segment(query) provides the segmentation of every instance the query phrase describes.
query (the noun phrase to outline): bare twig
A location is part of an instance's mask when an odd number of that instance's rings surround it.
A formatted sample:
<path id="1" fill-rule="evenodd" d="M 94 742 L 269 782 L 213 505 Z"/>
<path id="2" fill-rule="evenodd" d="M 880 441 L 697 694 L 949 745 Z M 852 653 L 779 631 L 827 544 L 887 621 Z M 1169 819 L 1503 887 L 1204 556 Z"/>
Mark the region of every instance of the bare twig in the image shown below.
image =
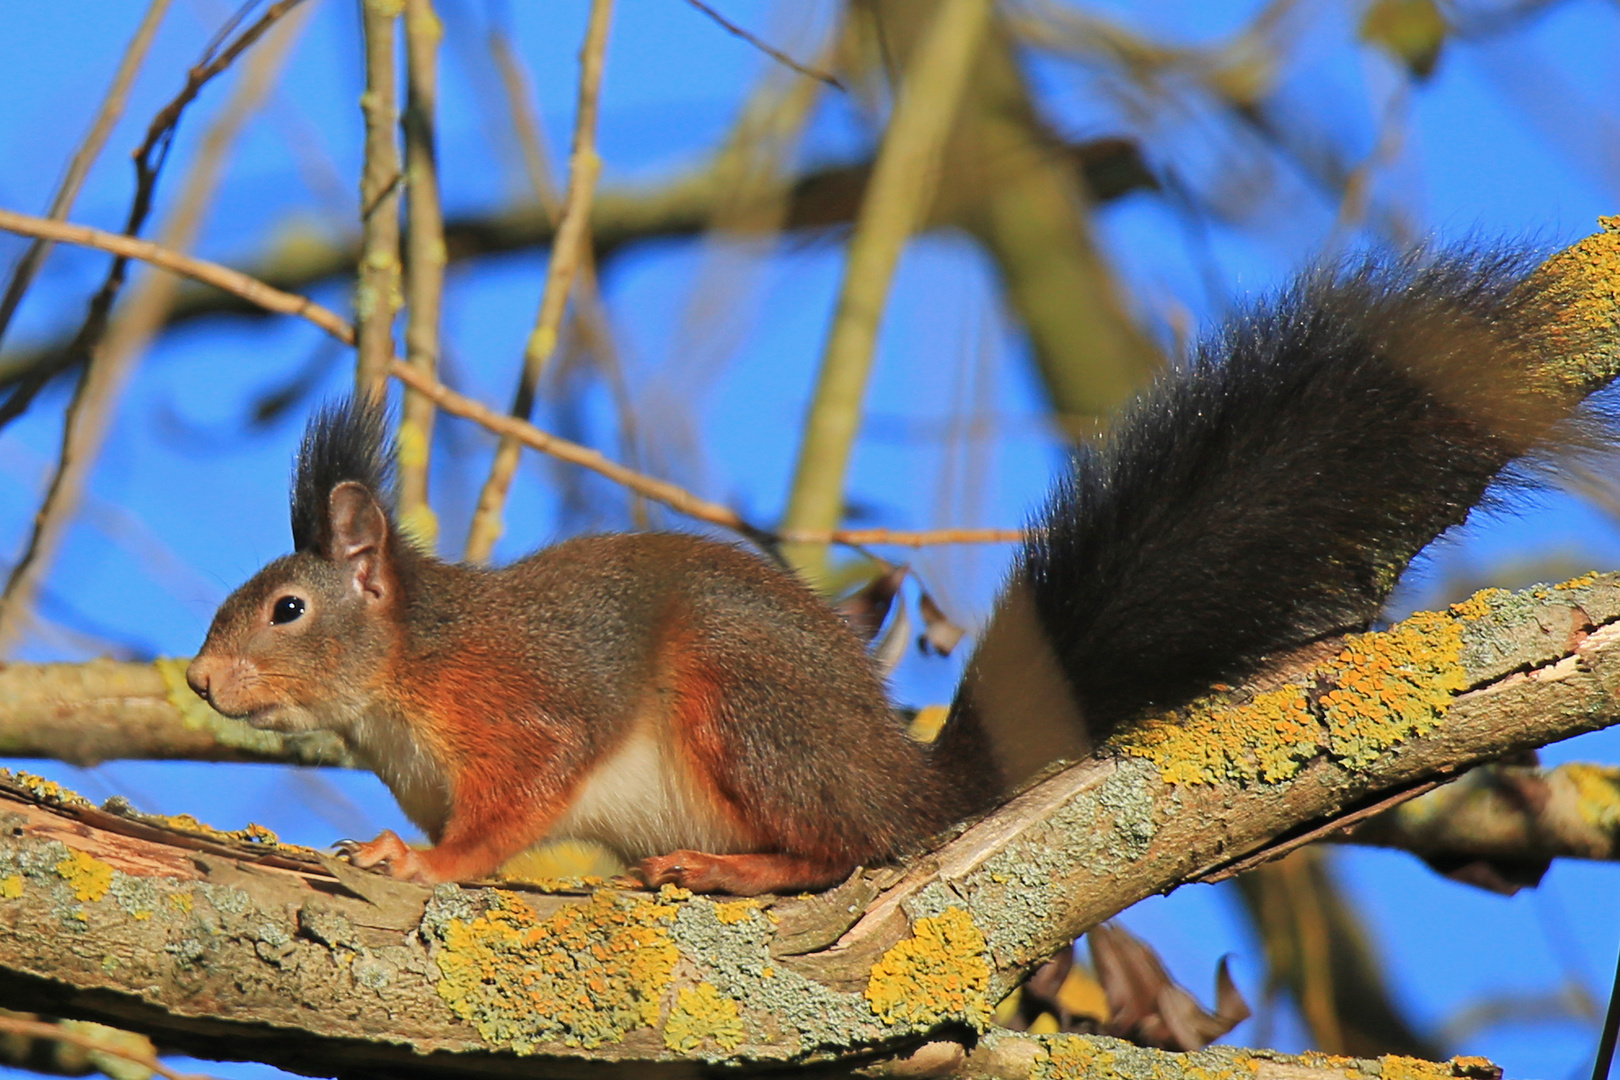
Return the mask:
<path id="1" fill-rule="evenodd" d="M 71 209 L 86 176 L 99 155 L 116 123 L 123 114 L 129 91 L 171 0 L 152 0 L 125 52 L 92 126 L 76 152 L 56 191 L 46 216 L 53 220 L 64 220 Z M 49 240 L 35 239 L 15 265 L 0 305 L 0 336 L 2 340 L 16 310 L 51 248 Z"/>
<path id="2" fill-rule="evenodd" d="M 353 345 L 353 326 L 339 314 L 303 296 L 274 288 L 255 278 L 220 264 L 192 257 L 157 243 L 74 223 L 60 222 L 0 209 L 0 229 L 27 236 L 34 236 L 101 250 L 126 258 L 135 259 L 192 279 L 238 297 L 254 306 L 273 313 L 293 315 L 303 318 L 347 344 Z"/>
<path id="3" fill-rule="evenodd" d="M 801 74 L 820 81 L 841 91 L 846 91 L 845 87 L 835 76 L 803 64 L 771 46 L 744 28 L 731 22 L 713 8 L 699 0 L 686 0 L 690 5 L 707 16 L 723 29 L 740 38 L 783 65 Z"/>
<path id="4" fill-rule="evenodd" d="M 568 190 L 533 331 L 526 344 L 522 371 L 511 414 L 524 421 L 530 416 L 539 379 L 556 346 L 574 274 L 589 237 L 590 208 L 601 163 L 595 144 L 599 97 L 613 0 L 593 0 L 585 40 L 580 52 L 580 73 Z M 517 464 L 520 447 L 515 439 L 503 437 L 479 499 L 467 541 L 465 557 L 470 562 L 487 562 L 503 527 L 504 504 Z"/>
<path id="5" fill-rule="evenodd" d="M 379 399 L 385 393 L 387 364 L 394 353 L 393 320 L 401 305 L 399 249 L 400 161 L 395 129 L 397 111 L 395 26 L 405 0 L 362 0 L 362 21 L 365 44 L 366 89 L 360 101 L 366 130 L 364 164 L 360 187 L 363 240 L 355 293 L 358 348 L 355 385 L 357 393 Z"/>
<path id="6" fill-rule="evenodd" d="M 437 377 L 440 325 L 446 256 L 436 154 L 437 51 L 444 30 L 430 0 L 407 0 L 405 19 L 407 63 L 407 100 L 404 123 L 407 188 L 406 286 L 409 311 L 406 332 L 406 361 L 431 379 Z M 419 394 L 406 391 L 399 431 L 399 510 L 404 528 L 430 551 L 437 545 L 438 525 L 428 499 L 429 466 L 435 406 Z"/>
<path id="7" fill-rule="evenodd" d="M 945 142 L 990 18 L 990 0 L 942 0 L 906 71 L 892 119 L 885 133 L 849 247 L 847 267 L 795 471 L 784 527 L 787 531 L 836 528 L 843 514 L 845 477 L 858 426 L 882 313 L 902 248 L 931 205 Z M 784 554 L 813 581 L 824 571 L 825 547 L 796 543 Z"/>
<path id="8" fill-rule="evenodd" d="M 58 463 L 23 553 L 12 569 L 0 600 L 0 652 L 4 651 L 17 636 L 69 520 L 110 425 L 114 407 L 131 370 L 161 326 L 178 284 L 170 275 L 149 272 L 99 346 L 83 374 L 68 410 Z M 164 247 L 179 249 L 194 244 L 229 149 L 245 123 L 263 101 L 302 23 L 294 20 L 281 27 L 266 49 L 255 55 L 229 104 L 205 137 L 172 217 L 163 230 Z"/>
<path id="9" fill-rule="evenodd" d="M 756 216 L 738 203 L 732 172 L 709 163 L 689 174 L 652 187 L 625 187 L 600 190 L 593 203 L 591 230 L 593 248 L 599 259 L 637 243 L 691 238 L 712 231 L 718 214 L 747 221 Z M 542 207 L 527 202 L 500 210 L 446 218 L 446 250 L 451 265 L 549 247 L 555 238 L 554 222 Z M 781 179 L 787 204 L 781 218 L 782 229 L 813 233 L 849 225 L 863 200 L 870 171 L 869 161 L 836 165 Z M 301 292 L 334 280 L 351 283 L 361 253 L 358 239 L 307 236 L 294 246 L 282 246 L 244 266 L 246 272 L 281 288 Z M 1152 184 L 1134 144 L 1123 139 L 1100 139 L 1041 151 L 1080 170 L 1101 202 Z M 75 367 L 81 358 L 70 337 L 0 354 L 0 393 L 34 378 L 47 381 Z M 255 314 L 252 306 L 210 290 L 187 290 L 178 301 L 166 327 L 213 316 Z M 968 224 L 954 208 L 937 206 L 929 225 Z M 1019 303 L 1016 291 L 1008 298 L 1032 325 L 1039 320 Z"/>
<path id="10" fill-rule="evenodd" d="M 558 459 L 590 469 L 644 497 L 691 517 L 767 543 L 776 543 L 778 535 L 750 523 L 728 507 L 702 499 L 680 487 L 614 463 L 599 452 L 542 431 L 531 424 L 499 413 L 455 392 L 394 357 L 389 374 L 433 401 L 438 407 Z M 236 295 L 268 311 L 302 317 L 347 345 L 355 342 L 355 328 L 335 312 L 307 298 L 282 291 L 225 266 L 152 244 L 96 229 L 0 210 L 0 229 L 111 251 L 145 261 Z M 1022 539 L 1018 529 L 947 529 L 931 531 L 864 530 L 807 530 L 787 535 L 798 542 L 914 546 L 950 543 L 1001 543 Z"/>
<path id="11" fill-rule="evenodd" d="M 123 232 L 131 237 L 139 233 L 150 213 L 158 179 L 183 112 L 206 85 L 302 0 L 278 0 L 251 26 L 220 51 L 212 50 L 188 72 L 185 87 L 151 120 L 145 138 L 135 154 L 136 188 Z M 71 343 L 53 364 L 43 366 L 18 382 L 0 409 L 0 428 L 25 411 L 35 396 L 57 374 L 79 363 L 101 341 L 114 303 L 127 274 L 127 259 L 116 257 Z"/>
<path id="12" fill-rule="evenodd" d="M 634 468 L 639 444 L 637 421 L 599 284 L 594 247 L 590 243 L 581 247 L 574 289 L 573 326 L 578 330 L 578 344 L 591 356 L 605 376 L 618 414 L 621 454 Z M 505 31 L 493 26 L 488 36 L 488 47 L 502 84 L 508 112 L 534 196 L 556 227 L 564 213 L 551 179 L 548 160 L 527 74 Z M 645 507 L 640 495 L 632 495 L 632 516 L 640 526 L 646 523 Z"/>
<path id="13" fill-rule="evenodd" d="M 167 1080 L 207 1080 L 202 1074 L 184 1074 L 165 1066 L 156 1056 L 137 1052 L 131 1048 L 118 1045 L 69 1028 L 63 1024 L 26 1020 L 9 1016 L 0 1016 L 0 1030 L 27 1037 L 64 1043 L 136 1064 Z"/>

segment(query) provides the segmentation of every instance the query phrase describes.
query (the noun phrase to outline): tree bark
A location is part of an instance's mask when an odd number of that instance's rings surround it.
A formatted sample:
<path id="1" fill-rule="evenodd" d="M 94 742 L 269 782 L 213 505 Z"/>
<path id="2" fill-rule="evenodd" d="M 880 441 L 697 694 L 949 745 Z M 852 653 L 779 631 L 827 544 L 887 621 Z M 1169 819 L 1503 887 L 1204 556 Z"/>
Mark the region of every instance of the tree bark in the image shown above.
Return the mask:
<path id="1" fill-rule="evenodd" d="M 907 867 L 870 869 L 822 896 L 736 900 L 586 886 L 422 887 L 395 882 L 252 830 L 228 835 L 91 805 L 39 780 L 8 780 L 0 794 L 0 1005 L 107 1022 L 199 1056 L 250 1058 L 309 1072 L 600 1075 L 602 1070 L 689 1072 L 693 1062 L 859 1067 L 944 1037 L 967 1046 L 989 1030 L 990 1006 L 1057 947 L 1144 896 L 1251 865 L 1351 816 L 1480 762 L 1612 723 L 1620 674 L 1620 576 L 1591 577 L 1516 594 L 1486 592 L 1443 613 L 1422 613 L 1384 632 L 1346 637 L 1292 658 L 1260 681 L 1136 728 L 1101 755 L 1057 773 Z M 1100 1042 L 1072 1052 L 1097 1066 Z"/>

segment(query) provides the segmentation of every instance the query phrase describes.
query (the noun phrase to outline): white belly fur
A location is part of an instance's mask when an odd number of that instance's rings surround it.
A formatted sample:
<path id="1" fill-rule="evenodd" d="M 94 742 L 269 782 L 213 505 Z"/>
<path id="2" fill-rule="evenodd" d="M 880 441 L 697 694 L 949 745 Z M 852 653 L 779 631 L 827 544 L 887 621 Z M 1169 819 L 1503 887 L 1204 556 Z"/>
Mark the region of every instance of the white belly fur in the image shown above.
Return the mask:
<path id="1" fill-rule="evenodd" d="M 587 776 L 566 813 L 555 825 L 547 840 L 590 840 L 612 849 L 630 862 L 679 849 L 689 849 L 718 854 L 736 853 L 747 849 L 742 833 L 720 810 L 706 791 L 694 783 L 658 725 L 639 724 L 629 737 Z"/>

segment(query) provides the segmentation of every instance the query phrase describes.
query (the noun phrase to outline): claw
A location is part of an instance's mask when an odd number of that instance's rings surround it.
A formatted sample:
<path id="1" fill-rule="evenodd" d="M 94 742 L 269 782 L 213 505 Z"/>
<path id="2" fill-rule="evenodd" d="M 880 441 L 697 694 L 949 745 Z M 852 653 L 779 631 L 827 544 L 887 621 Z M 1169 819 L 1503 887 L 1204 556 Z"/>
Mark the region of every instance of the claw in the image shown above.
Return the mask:
<path id="1" fill-rule="evenodd" d="M 331 845 L 336 855 L 343 858 L 351 859 L 363 844 L 355 839 L 344 838 L 336 841 Z"/>

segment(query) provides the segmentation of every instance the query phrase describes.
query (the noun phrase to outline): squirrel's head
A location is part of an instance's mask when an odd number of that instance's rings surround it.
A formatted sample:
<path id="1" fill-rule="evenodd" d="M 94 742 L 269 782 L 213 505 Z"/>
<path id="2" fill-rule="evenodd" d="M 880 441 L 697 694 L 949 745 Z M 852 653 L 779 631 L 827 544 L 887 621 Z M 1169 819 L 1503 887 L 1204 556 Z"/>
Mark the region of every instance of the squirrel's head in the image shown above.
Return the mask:
<path id="1" fill-rule="evenodd" d="M 386 435 L 386 414 L 381 406 L 350 400 L 321 410 L 307 428 L 294 473 L 292 499 L 293 554 L 273 561 L 235 591 L 217 612 L 203 646 L 186 671 L 190 687 L 220 712 L 272 730 L 345 729 L 371 705 L 398 636 L 401 584 L 398 561 L 405 548 L 386 501 L 392 453 Z"/>

